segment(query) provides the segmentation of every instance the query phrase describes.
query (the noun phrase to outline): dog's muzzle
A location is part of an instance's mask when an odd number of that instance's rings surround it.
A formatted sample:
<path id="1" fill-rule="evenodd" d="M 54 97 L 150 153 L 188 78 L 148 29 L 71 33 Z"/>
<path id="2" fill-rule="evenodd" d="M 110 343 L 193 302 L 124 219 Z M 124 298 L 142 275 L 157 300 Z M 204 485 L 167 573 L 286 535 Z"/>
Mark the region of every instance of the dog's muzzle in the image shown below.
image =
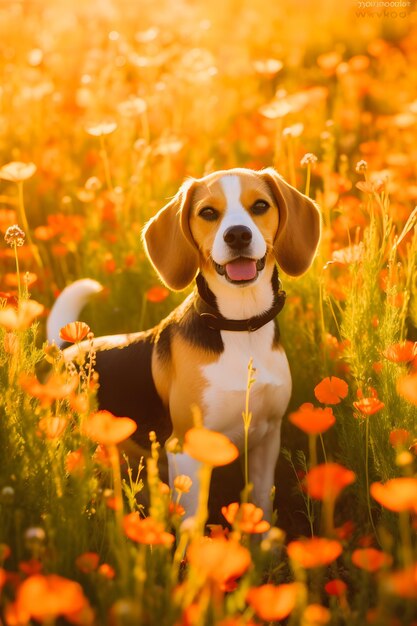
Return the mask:
<path id="1" fill-rule="evenodd" d="M 220 275 L 225 277 L 229 282 L 237 284 L 243 284 L 253 282 L 258 276 L 259 272 L 264 269 L 266 261 L 266 253 L 265 256 L 257 260 L 242 256 L 234 259 L 223 265 L 221 265 L 213 261 L 216 272 Z"/>

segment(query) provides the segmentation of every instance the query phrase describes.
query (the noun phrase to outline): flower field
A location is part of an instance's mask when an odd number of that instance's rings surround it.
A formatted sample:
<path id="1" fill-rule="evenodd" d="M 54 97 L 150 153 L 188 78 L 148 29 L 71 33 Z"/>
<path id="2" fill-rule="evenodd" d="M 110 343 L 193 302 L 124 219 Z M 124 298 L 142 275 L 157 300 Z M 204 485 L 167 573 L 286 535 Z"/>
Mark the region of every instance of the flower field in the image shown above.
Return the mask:
<path id="1" fill-rule="evenodd" d="M 275 623 L 293 626 L 417 626 L 417 13 L 408 2 L 222 0 L 100 0 L 7 0 L 0 5 L 0 608 L 0 626 L 75 624 L 85 626 L 250 626 Z M 293 395 L 283 426 L 283 442 L 276 474 L 275 512 L 271 524 L 240 490 L 232 470 L 227 475 L 227 499 L 207 525 L 207 489 L 203 490 L 196 519 L 183 521 L 182 495 L 190 489 L 190 478 L 181 475 L 169 489 L 163 452 L 151 434 L 151 452 L 142 461 L 126 442 L 137 426 L 131 418 L 97 410 L 93 352 L 83 366 L 65 366 L 59 348 L 46 342 L 46 318 L 62 288 L 79 278 L 94 278 L 104 286 L 76 322 L 62 329 L 62 338 L 74 344 L 86 338 L 151 328 L 184 299 L 184 293 L 171 293 L 161 285 L 140 244 L 142 227 L 176 192 L 185 177 L 235 167 L 259 169 L 273 165 L 291 184 L 317 201 L 322 214 L 322 237 L 315 263 L 301 279 L 280 275 L 288 300 L 279 318 L 281 337 L 292 369 Z M 201 464 L 202 476 L 235 459 L 234 445 L 198 425 L 187 434 L 184 446 Z M 243 405 L 242 431 L 257 375 L 249 363 L 246 416 Z"/>

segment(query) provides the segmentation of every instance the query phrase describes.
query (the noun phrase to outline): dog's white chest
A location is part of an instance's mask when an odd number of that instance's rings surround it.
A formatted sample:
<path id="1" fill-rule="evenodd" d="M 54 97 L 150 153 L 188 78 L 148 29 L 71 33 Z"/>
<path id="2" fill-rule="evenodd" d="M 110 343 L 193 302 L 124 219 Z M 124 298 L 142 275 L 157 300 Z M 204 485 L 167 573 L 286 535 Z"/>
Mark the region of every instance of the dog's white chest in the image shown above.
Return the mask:
<path id="1" fill-rule="evenodd" d="M 288 362 L 283 348 L 272 350 L 274 327 L 272 321 L 254 333 L 221 331 L 225 349 L 218 361 L 204 367 L 202 371 L 207 384 L 203 397 L 204 423 L 209 428 L 226 434 L 242 452 L 244 437 L 242 413 L 245 409 L 248 375 L 248 364 L 252 357 L 255 370 L 255 381 L 250 392 L 249 409 L 252 413 L 249 441 L 250 448 L 255 445 L 270 432 L 276 429 L 287 407 L 291 392 L 291 377 Z"/>

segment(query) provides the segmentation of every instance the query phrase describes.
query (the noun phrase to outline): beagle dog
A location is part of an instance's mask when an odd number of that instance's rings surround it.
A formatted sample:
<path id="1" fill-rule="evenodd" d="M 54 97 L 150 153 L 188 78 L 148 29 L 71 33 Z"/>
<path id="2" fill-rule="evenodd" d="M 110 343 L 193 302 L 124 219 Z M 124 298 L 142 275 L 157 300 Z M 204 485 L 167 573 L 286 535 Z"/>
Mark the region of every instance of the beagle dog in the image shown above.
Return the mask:
<path id="1" fill-rule="evenodd" d="M 173 199 L 146 224 L 142 236 L 147 254 L 163 283 L 173 290 L 184 290 L 196 278 L 195 289 L 186 300 L 154 329 L 129 335 L 110 336 L 94 339 L 96 369 L 99 375 L 98 405 L 118 416 L 129 416 L 137 422 L 136 440 L 143 446 L 148 442 L 148 432 L 154 430 L 161 444 L 175 436 L 181 443 L 187 430 L 193 426 L 193 406 L 199 406 L 205 427 L 224 433 L 242 452 L 244 451 L 243 409 L 245 406 L 248 364 L 252 357 L 257 379 L 250 392 L 250 410 L 253 415 L 249 431 L 249 475 L 255 504 L 263 509 L 266 518 L 271 518 L 272 507 L 270 495 L 280 448 L 280 424 L 291 395 L 291 376 L 285 353 L 281 345 L 276 317 L 285 302 L 285 293 L 280 288 L 277 265 L 291 277 L 303 274 L 311 266 L 320 238 L 320 212 L 314 202 L 284 181 L 272 167 L 259 171 L 240 168 L 218 171 L 197 179 L 187 179 Z M 169 479 L 171 484 L 177 474 L 188 474 L 193 480 L 192 490 L 181 499 L 187 515 L 194 515 L 197 505 L 199 463 L 184 453 L 168 453 Z M 62 298 L 72 302 L 71 320 L 63 319 L 60 298 L 51 312 L 49 327 L 57 329 L 73 319 L 74 309 L 90 290 L 83 280 L 65 289 Z M 78 347 L 71 347 L 65 350 L 67 359 L 73 358 Z"/>

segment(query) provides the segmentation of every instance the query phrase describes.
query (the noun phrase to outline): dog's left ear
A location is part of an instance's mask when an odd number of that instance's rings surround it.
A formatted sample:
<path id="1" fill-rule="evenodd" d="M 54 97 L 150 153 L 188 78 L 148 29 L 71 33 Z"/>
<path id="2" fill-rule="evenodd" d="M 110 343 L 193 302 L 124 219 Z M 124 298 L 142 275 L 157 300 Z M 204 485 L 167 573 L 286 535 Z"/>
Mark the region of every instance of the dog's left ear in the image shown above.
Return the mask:
<path id="1" fill-rule="evenodd" d="M 288 274 L 292 276 L 297 276 L 305 272 L 310 266 L 314 258 L 320 237 L 321 227 L 321 220 L 319 210 L 316 204 L 309 198 L 284 181 L 280 175 L 272 168 L 267 168 L 258 173 L 264 179 L 271 189 L 279 210 L 279 227 L 274 243 L 275 256 L 280 267 Z"/>
<path id="2" fill-rule="evenodd" d="M 197 273 L 199 260 L 196 247 L 193 243 L 188 221 L 195 180 L 191 179 L 183 184 L 173 199 L 156 214 L 146 225 L 143 231 L 143 240 L 146 252 L 152 264 L 165 284 L 172 290 L 181 290 L 187 287 L 192 281 Z"/>

